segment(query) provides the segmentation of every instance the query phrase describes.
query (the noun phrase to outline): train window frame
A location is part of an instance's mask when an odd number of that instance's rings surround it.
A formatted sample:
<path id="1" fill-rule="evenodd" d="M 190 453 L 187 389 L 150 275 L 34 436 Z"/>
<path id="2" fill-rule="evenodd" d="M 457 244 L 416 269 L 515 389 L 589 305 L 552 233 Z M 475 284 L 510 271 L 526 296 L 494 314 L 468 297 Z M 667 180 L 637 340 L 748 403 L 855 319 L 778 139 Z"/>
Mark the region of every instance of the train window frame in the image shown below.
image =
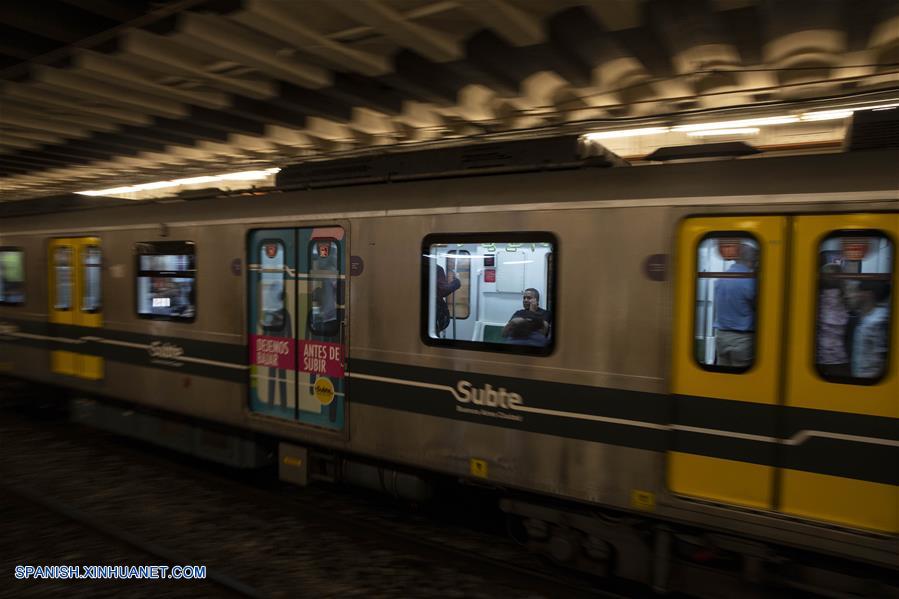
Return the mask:
<path id="1" fill-rule="evenodd" d="M 99 243 L 91 243 L 83 246 L 81 260 L 79 266 L 81 268 L 82 286 L 79 302 L 79 309 L 81 313 L 90 314 L 96 314 L 101 312 L 103 307 L 102 284 L 103 253 L 102 248 Z M 87 309 L 85 309 L 86 292 L 88 288 L 88 279 L 87 274 L 91 268 L 95 268 L 99 272 L 98 287 L 98 299 L 95 307 Z M 99 256 L 99 260 L 98 264 L 90 264 L 86 263 L 87 253 L 88 249 L 97 249 Z"/>
<path id="2" fill-rule="evenodd" d="M 63 245 L 53 245 L 50 257 L 53 269 L 53 275 L 51 281 L 52 312 L 68 312 L 72 311 L 76 300 L 75 295 L 75 281 L 77 265 L 74 264 L 76 251 L 74 244 L 67 244 Z M 69 293 L 68 302 L 65 307 L 61 307 L 60 298 L 59 269 L 61 267 L 57 261 L 57 255 L 60 251 L 67 252 L 69 256 L 68 269 L 69 267 Z"/>
<path id="3" fill-rule="evenodd" d="M 331 337 L 339 336 L 342 322 L 340 318 L 341 290 L 340 268 L 343 257 L 340 242 L 337 238 L 330 236 L 325 237 L 317 237 L 310 239 L 307 245 L 307 258 L 309 262 L 309 270 L 311 274 L 313 259 L 313 250 L 319 243 L 327 242 L 336 250 L 336 269 L 334 273 L 336 285 L 334 291 L 335 314 L 337 317 L 335 322 L 336 330 L 329 328 L 319 328 L 315 326 L 313 316 L 313 281 L 311 277 L 307 279 L 308 286 L 307 290 L 309 297 L 309 307 L 307 317 L 308 330 L 316 336 Z"/>
<path id="4" fill-rule="evenodd" d="M 197 278 L 198 271 L 197 264 L 197 244 L 193 241 L 188 240 L 178 241 L 167 241 L 137 241 L 134 246 L 135 264 L 134 282 L 135 298 L 134 306 L 137 317 L 143 319 L 165 321 L 180 323 L 191 323 L 195 322 L 199 308 Z M 193 312 L 190 317 L 140 313 L 140 277 L 155 277 L 167 278 L 191 278 L 193 282 L 192 291 L 192 298 Z M 189 255 L 193 257 L 193 269 L 182 271 L 167 271 L 145 270 L 141 268 L 141 257 L 148 255 Z M 189 276 L 176 276 L 162 273 L 173 272 L 181 275 L 189 274 Z M 140 251 L 144 248 L 152 248 L 153 251 Z M 178 251 L 190 248 L 190 252 Z"/>
<path id="5" fill-rule="evenodd" d="M 27 270 L 25 265 L 26 261 L 26 253 L 23 247 L 17 246 L 0 246 L 0 253 L 10 253 L 15 252 L 20 255 L 20 265 L 22 273 L 22 278 L 21 282 L 22 288 L 20 301 L 10 301 L 5 299 L 5 296 L 0 296 L 0 305 L 5 306 L 22 306 L 26 303 L 27 297 Z"/>
<path id="6" fill-rule="evenodd" d="M 817 377 L 828 383 L 858 386 L 873 386 L 882 382 L 890 373 L 893 319 L 897 311 L 896 288 L 897 271 L 896 266 L 896 241 L 890 233 L 881 229 L 867 228 L 865 229 L 835 229 L 817 238 L 815 246 L 816 252 L 815 259 L 816 271 L 814 279 L 814 306 L 811 331 L 812 339 L 810 357 L 811 367 Z M 881 238 L 887 240 L 891 247 L 891 270 L 885 277 L 892 287 L 887 307 L 889 311 L 886 329 L 886 345 L 887 351 L 884 361 L 884 366 L 879 376 L 870 378 L 847 376 L 832 376 L 822 372 L 821 367 L 825 365 L 818 363 L 817 356 L 821 302 L 822 265 L 819 263 L 822 245 L 830 239 L 839 238 L 861 238 L 859 237 Z M 834 278 L 845 279 L 859 279 L 862 273 L 846 273 Z"/>
<path id="7" fill-rule="evenodd" d="M 258 241 L 258 246 L 260 253 L 265 252 L 266 245 L 272 244 L 280 247 L 282 257 L 281 272 L 282 292 L 285 296 L 281 301 L 281 306 L 278 310 L 284 310 L 289 312 L 286 293 L 288 280 L 286 268 L 287 260 L 286 244 L 283 239 L 277 238 L 266 238 Z M 264 298 L 262 296 L 264 289 L 264 273 L 260 261 L 259 280 L 257 286 L 259 294 L 257 298 L 258 308 L 258 312 L 256 316 L 257 322 L 261 323 L 265 322 Z M 283 327 L 283 321 L 278 327 L 261 325 L 263 332 L 269 333 L 276 330 L 281 330 Z"/>
<path id="8" fill-rule="evenodd" d="M 513 355 L 523 355 L 539 357 L 547 357 L 554 353 L 558 346 L 559 314 L 552 312 L 552 332 L 545 346 L 540 347 L 491 342 L 435 338 L 430 336 L 430 249 L 432 245 L 443 245 L 497 243 L 548 243 L 554 256 L 554 270 L 547 272 L 545 306 L 558 306 L 556 294 L 560 246 L 556 235 L 548 231 L 498 231 L 496 232 L 445 232 L 428 234 L 422 239 L 420 257 L 420 339 L 426 346 L 449 349 L 459 349 Z"/>
<path id="9" fill-rule="evenodd" d="M 457 320 L 467 320 L 471 315 L 471 262 L 469 258 L 468 262 L 469 270 L 465 274 L 467 275 L 468 293 L 465 304 L 466 312 L 466 316 L 464 317 L 452 316 Z M 463 255 L 471 255 L 467 250 L 460 250 L 450 250 L 447 255 L 452 254 L 456 256 L 454 259 L 457 266 L 458 264 L 459 257 Z M 458 306 L 460 302 L 453 301 L 454 306 Z M 454 269 L 458 276 L 459 270 L 457 269 Z"/>
<path id="10" fill-rule="evenodd" d="M 748 373 L 756 367 L 758 360 L 758 338 L 763 311 L 758 300 L 763 294 L 764 288 L 761 275 L 764 264 L 764 248 L 759 238 L 750 231 L 742 230 L 717 230 L 707 232 L 697 241 L 692 253 L 693 259 L 693 283 L 691 291 L 692 333 L 690 338 L 694 341 L 689 349 L 694 363 L 703 370 L 709 372 L 740 375 Z M 697 300 L 698 283 L 700 278 L 722 278 L 720 277 L 700 277 L 699 264 L 699 251 L 703 243 L 710 239 L 745 239 L 753 241 L 758 249 L 758 262 L 754 272 L 756 284 L 756 305 L 752 360 L 748 366 L 732 366 L 712 364 L 706 364 L 699 360 L 697 353 L 696 340 L 697 312 L 696 308 Z"/>

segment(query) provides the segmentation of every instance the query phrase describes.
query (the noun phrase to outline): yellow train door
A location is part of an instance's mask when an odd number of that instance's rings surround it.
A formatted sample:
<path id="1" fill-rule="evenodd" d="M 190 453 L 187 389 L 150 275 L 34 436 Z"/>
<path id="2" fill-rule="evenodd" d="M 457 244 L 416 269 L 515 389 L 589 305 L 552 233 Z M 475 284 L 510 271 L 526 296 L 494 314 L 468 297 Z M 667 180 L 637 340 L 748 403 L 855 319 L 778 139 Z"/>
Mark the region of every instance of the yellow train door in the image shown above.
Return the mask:
<path id="1" fill-rule="evenodd" d="M 889 533 L 899 533 L 899 360 L 895 253 L 899 230 L 899 214 L 849 214 L 794 217 L 792 224 L 792 273 L 786 382 L 781 429 L 782 443 L 778 509 L 787 514 Z"/>
<path id="2" fill-rule="evenodd" d="M 60 326 L 56 332 L 56 337 L 71 345 L 72 350 L 55 350 L 51 352 L 51 370 L 55 373 L 92 380 L 102 379 L 104 375 L 104 365 L 103 358 L 76 351 L 80 345 L 80 327 L 95 328 L 102 326 L 101 278 L 102 258 L 100 239 L 96 237 L 54 239 L 50 241 L 48 248 L 49 306 L 49 322 Z"/>
<path id="3" fill-rule="evenodd" d="M 671 443 L 667 464 L 668 487 L 675 493 L 718 502 L 770 510 L 774 504 L 777 416 L 780 387 L 787 218 L 778 216 L 690 218 L 681 225 L 677 241 L 675 324 L 673 343 L 672 391 L 674 404 Z"/>

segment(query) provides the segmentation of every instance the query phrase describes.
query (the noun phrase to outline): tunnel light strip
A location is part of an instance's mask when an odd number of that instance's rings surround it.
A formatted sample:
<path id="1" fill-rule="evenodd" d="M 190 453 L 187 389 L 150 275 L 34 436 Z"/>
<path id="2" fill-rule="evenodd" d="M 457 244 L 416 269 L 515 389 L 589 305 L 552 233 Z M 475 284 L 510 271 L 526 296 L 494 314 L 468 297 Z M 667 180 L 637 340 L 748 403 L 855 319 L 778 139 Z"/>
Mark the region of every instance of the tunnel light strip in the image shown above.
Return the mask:
<path id="1" fill-rule="evenodd" d="M 689 132 L 687 136 L 696 137 L 720 136 L 731 135 L 756 135 L 761 130 L 757 127 L 747 127 L 745 128 L 717 129 L 694 131 Z"/>
<path id="2" fill-rule="evenodd" d="M 800 118 L 804 121 L 812 121 L 827 120 L 847 118 L 857 111 L 866 110 L 885 110 L 899 107 L 899 103 L 888 103 L 879 105 L 844 108 L 844 107 L 833 109 L 803 113 Z"/>
<path id="3" fill-rule="evenodd" d="M 608 131 L 596 132 L 586 134 L 585 137 L 588 140 L 620 138 L 667 133 L 671 130 L 667 127 L 647 127 L 645 128 L 629 129 Z"/>
<path id="4" fill-rule="evenodd" d="M 674 127 L 671 131 L 680 132 L 687 132 L 717 129 L 728 129 L 754 127 L 761 126 L 796 123 L 800 120 L 798 116 L 786 115 L 785 116 L 765 117 L 759 118 L 725 121 L 697 124 L 687 124 Z"/>
<path id="5" fill-rule="evenodd" d="M 245 171 L 229 173 L 218 175 L 204 176 L 172 180 L 160 181 L 120 187 L 97 190 L 80 191 L 75 193 L 80 195 L 93 196 L 105 196 L 182 186 L 210 183 L 221 181 L 244 181 L 263 180 L 279 172 L 281 168 L 269 168 L 263 170 Z"/>
<path id="6" fill-rule="evenodd" d="M 830 110 L 810 112 L 802 114 L 800 118 L 803 121 L 816 121 L 840 119 L 847 118 L 853 114 L 854 110 Z"/>

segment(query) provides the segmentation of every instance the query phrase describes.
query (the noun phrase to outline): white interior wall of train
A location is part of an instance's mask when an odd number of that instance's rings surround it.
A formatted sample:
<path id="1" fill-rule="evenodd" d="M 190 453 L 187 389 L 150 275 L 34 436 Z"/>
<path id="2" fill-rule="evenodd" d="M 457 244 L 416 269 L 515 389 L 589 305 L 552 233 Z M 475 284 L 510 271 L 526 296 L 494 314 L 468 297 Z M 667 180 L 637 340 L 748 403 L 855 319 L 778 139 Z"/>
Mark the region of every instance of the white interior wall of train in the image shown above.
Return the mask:
<path id="1" fill-rule="evenodd" d="M 897 215 L 896 150 L 669 165 L 636 169 L 580 170 L 291 192 L 261 197 L 160 204 L 9 219 L 2 224 L 0 247 L 24 251 L 25 297 L 21 305 L 0 305 L 0 362 L 16 375 L 303 442 L 467 477 L 474 459 L 486 462 L 492 483 L 635 512 L 634 491 L 653 495 L 653 516 L 741 533 L 752 537 L 896 567 L 899 544 L 894 530 L 871 531 L 848 522 L 781 514 L 777 510 L 707 498 L 696 501 L 668 489 L 668 438 L 672 363 L 678 230 L 689 218 L 743 218 L 824 215 Z M 248 409 L 247 239 L 253 230 L 339 228 L 346 232 L 345 261 L 356 255 L 365 268 L 346 279 L 350 379 L 345 426 L 337 431 L 255 414 Z M 556 237 L 558 258 L 552 354 L 540 356 L 425 345 L 422 339 L 422 242 L 429 234 L 500 234 L 510 232 L 544 232 Z M 140 319 L 136 311 L 135 249 L 140 243 L 191 242 L 196 246 L 196 313 L 193 322 Z M 87 237 L 99 239 L 103 257 L 102 326 L 49 323 L 50 279 L 47 272 L 50 243 Z M 102 376 L 93 380 L 50 372 L 51 354 L 89 350 L 106 361 Z M 487 390 L 519 394 L 523 410 L 484 409 L 459 400 L 472 389 Z M 657 281 L 645 274 L 647 258 L 668 256 L 667 280 Z M 881 422 L 895 432 L 882 432 L 880 448 L 896 454 L 895 413 Z M 895 334 L 887 383 L 895 384 L 897 355 Z M 765 435 L 720 429 L 714 436 Z"/>

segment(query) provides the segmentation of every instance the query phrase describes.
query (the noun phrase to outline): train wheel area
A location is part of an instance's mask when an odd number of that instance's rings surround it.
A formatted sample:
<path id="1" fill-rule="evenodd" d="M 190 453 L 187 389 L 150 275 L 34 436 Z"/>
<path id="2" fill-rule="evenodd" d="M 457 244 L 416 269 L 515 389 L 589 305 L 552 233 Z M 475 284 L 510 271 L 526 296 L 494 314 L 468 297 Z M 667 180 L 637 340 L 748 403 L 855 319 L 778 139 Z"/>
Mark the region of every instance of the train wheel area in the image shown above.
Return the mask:
<path id="1" fill-rule="evenodd" d="M 188 456 L 192 445 L 170 439 L 148 439 L 121 429 L 112 434 L 84 424 L 84 399 L 67 402 L 59 392 L 4 379 L 0 408 L 5 450 L 0 467 L 11 510 L 24 514 L 10 531 L 10 540 L 30 530 L 47 540 L 66 527 L 49 530 L 43 522 L 61 518 L 71 527 L 88 529 L 102 541 L 60 558 L 60 564 L 86 557 L 110 564 L 128 561 L 106 545 L 127 547 L 145 561 L 199 560 L 226 582 L 210 580 L 212 586 L 234 586 L 259 596 L 275 596 L 292 580 L 320 588 L 325 596 L 337 588 L 372 591 L 387 596 L 435 596 L 457 586 L 443 581 L 444 574 L 472 585 L 464 596 L 555 596 L 544 584 L 567 589 L 566 596 L 629 596 L 720 597 L 723 588 L 733 597 L 897 596 L 899 581 L 883 570 L 849 566 L 843 561 L 810 555 L 756 541 L 618 513 L 588 509 L 502 489 L 405 472 L 312 449 L 301 454 L 311 467 L 301 486 L 272 461 L 241 468 L 241 463 L 216 464 L 209 454 Z M 325 553 L 350 566 L 335 578 L 325 574 L 331 563 Z M 117 406 L 90 402 L 109 412 L 99 422 L 109 431 Z M 518 576 L 535 576 L 530 595 L 513 583 Z M 158 430 L 185 433 L 186 423 L 164 423 Z M 282 444 L 278 456 L 296 455 L 298 447 Z M 396 554 L 396 547 L 405 548 L 413 557 Z M 306 563 L 295 573 L 289 564 Z"/>
<path id="2" fill-rule="evenodd" d="M 183 586 L 167 579 L 162 590 L 155 586 L 130 586 L 124 581 L 53 580 L 52 587 L 73 596 L 97 596 L 116 588 L 135 596 L 191 596 L 237 596 L 268 597 L 307 596 L 462 597 L 553 597 L 561 589 L 570 597 L 628 597 L 592 586 L 584 579 L 548 570 L 537 558 L 507 539 L 458 525 L 464 515 L 443 513 L 441 507 L 417 509 L 412 502 L 352 491 L 352 487 L 322 483 L 304 488 L 279 483 L 272 468 L 234 469 L 71 422 L 56 401 L 46 401 L 52 408 L 38 408 L 29 400 L 41 394 L 35 388 L 4 384 L 0 405 L 0 427 L 5 446 L 0 463 L 5 506 L 19 517 L 5 525 L 3 570 L 11 572 L 25 557 L 43 565 L 93 565 L 192 564 L 206 566 L 206 579 Z M 49 588 L 43 580 L 15 580 L 16 596 L 39 596 Z M 75 550 L 64 550 L 69 529 L 82 541 Z M 31 551 L 19 551 L 17 540 L 29 537 Z M 461 500 L 466 508 L 483 504 L 478 500 Z"/>

